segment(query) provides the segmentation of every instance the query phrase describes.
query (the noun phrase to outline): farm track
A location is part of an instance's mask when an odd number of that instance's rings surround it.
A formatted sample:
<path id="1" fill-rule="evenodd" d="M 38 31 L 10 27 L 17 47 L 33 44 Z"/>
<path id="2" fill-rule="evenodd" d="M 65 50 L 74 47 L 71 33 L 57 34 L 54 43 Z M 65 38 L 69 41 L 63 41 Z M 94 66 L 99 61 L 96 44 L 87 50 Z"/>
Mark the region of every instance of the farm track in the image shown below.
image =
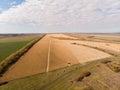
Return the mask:
<path id="1" fill-rule="evenodd" d="M 50 51 L 51 45 L 51 41 L 50 39 L 49 43 L 48 56 L 47 65 L 46 72 L 50 71 L 49 70 L 50 57 Z"/>

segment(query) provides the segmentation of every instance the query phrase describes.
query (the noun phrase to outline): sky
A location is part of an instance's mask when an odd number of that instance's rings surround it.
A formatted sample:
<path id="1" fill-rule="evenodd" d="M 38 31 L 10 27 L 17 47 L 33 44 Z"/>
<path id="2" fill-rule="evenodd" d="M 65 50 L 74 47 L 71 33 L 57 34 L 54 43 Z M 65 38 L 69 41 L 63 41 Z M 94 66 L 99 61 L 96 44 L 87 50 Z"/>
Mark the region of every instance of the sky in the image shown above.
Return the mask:
<path id="1" fill-rule="evenodd" d="M 0 5 L 0 13 L 4 12 L 4 11 L 8 10 L 8 9 L 18 5 L 24 2 L 26 0 L 1 0 Z"/>
<path id="2" fill-rule="evenodd" d="M 120 32 L 120 0 L 1 0 L 0 3 L 0 33 L 47 33 L 66 32 L 77 32 L 104 33 L 109 33 Z"/>

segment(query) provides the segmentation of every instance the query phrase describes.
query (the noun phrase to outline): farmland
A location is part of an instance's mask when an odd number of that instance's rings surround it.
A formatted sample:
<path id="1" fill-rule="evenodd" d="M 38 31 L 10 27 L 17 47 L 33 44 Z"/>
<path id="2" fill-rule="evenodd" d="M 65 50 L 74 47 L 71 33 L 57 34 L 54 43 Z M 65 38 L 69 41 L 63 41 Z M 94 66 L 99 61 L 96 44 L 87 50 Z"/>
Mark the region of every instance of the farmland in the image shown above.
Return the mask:
<path id="1" fill-rule="evenodd" d="M 113 34 L 114 35 L 105 35 L 99 34 L 101 35 L 93 34 L 48 34 L 34 44 L 28 51 L 17 60 L 17 62 L 10 66 L 7 70 L 0 78 L 0 90 L 16 90 L 16 88 L 19 90 L 119 90 L 120 88 L 119 84 L 120 84 L 120 52 L 120 43 L 118 39 L 119 37 L 119 33 L 117 36 Z M 14 37 L 8 39 L 9 38 L 0 38 L 1 42 L 12 43 L 20 43 L 21 47 L 26 46 L 26 44 L 36 38 L 41 37 L 38 35 L 36 36 L 21 36 L 25 38 L 23 39 L 22 39 Z M 108 37 L 109 37 L 113 38 L 109 40 Z M 8 42 L 9 40 L 10 39 L 10 42 Z M 21 43 L 24 42 L 24 44 Z M 16 51 L 18 50 L 17 48 Z"/>
<path id="2" fill-rule="evenodd" d="M 4 37 L 0 39 L 0 61 L 2 61 L 3 60 L 11 54 L 15 52 L 24 46 L 28 43 L 36 38 L 38 38 L 38 36 L 29 36 L 31 37 L 25 36 L 20 36 L 16 37 L 10 36 L 6 36 L 8 37 Z"/>

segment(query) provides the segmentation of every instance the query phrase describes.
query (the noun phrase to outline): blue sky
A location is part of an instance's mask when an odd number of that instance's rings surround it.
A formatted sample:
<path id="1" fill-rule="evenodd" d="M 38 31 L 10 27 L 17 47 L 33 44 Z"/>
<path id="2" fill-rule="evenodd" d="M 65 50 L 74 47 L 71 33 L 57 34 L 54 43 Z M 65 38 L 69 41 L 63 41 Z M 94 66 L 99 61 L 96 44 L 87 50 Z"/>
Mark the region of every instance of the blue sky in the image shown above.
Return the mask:
<path id="1" fill-rule="evenodd" d="M 0 13 L 2 13 L 2 12 L 7 10 L 12 7 L 20 4 L 26 0 L 1 0 L 0 3 Z"/>
<path id="2" fill-rule="evenodd" d="M 1 0 L 0 5 L 0 33 L 20 33 L 25 32 L 23 33 L 43 32 L 100 32 L 104 33 L 109 32 L 120 32 L 120 0 Z"/>

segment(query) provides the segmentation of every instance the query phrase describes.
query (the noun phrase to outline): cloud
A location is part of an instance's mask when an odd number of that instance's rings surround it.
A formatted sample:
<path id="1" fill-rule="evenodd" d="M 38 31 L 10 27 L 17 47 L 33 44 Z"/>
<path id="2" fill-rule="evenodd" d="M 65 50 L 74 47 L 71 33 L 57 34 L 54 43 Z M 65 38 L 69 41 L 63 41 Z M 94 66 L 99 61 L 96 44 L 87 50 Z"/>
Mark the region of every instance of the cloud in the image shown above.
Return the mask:
<path id="1" fill-rule="evenodd" d="M 20 5 L 13 7 L 1 14 L 0 15 L 0 23 L 28 23 L 37 25 L 50 26 L 55 26 L 72 27 L 70 26 L 77 27 L 87 27 L 91 26 L 95 27 L 100 26 L 106 26 L 104 27 L 115 26 L 120 25 L 120 0 L 91 0 L 93 1 L 87 0 L 26 0 L 26 2 L 25 2 Z"/>

